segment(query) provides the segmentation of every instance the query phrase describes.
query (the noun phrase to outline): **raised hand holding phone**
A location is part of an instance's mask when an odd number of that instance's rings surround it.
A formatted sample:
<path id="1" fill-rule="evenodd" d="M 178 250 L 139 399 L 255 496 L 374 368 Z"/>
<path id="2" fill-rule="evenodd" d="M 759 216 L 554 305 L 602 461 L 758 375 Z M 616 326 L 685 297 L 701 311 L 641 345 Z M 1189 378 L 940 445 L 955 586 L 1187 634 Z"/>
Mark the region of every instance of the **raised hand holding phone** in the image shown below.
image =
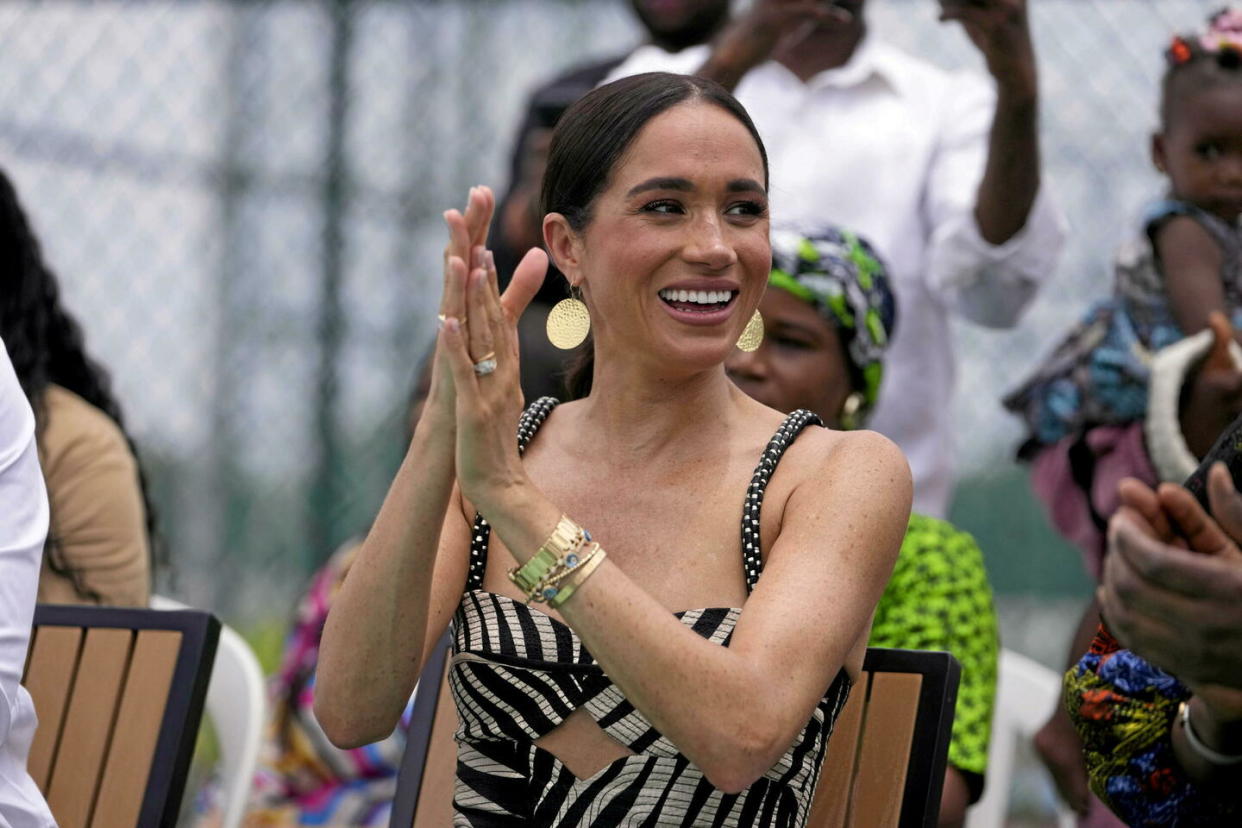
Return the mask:
<path id="1" fill-rule="evenodd" d="M 1011 85 L 1015 91 L 1034 96 L 1036 85 L 1036 72 L 1034 48 L 1029 27 L 1026 0 L 940 0 L 940 21 L 960 23 L 970 39 L 983 55 L 989 71 L 997 79 L 1003 93 Z"/>

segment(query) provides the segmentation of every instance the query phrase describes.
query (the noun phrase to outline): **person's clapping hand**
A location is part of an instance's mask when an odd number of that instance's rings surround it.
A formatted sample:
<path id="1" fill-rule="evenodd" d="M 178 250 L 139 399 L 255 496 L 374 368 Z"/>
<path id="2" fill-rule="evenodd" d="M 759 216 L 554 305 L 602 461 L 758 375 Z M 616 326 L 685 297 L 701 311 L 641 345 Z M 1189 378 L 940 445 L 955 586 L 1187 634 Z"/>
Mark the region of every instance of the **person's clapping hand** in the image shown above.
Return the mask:
<path id="1" fill-rule="evenodd" d="M 1035 53 L 1029 25 L 1026 0 L 940 0 L 941 6 L 940 20 L 960 23 L 973 44 L 981 51 L 990 72 L 1002 86 L 1034 95 L 1036 81 Z"/>
<path id="2" fill-rule="evenodd" d="M 456 435 L 456 474 L 462 493 L 486 516 L 496 494 L 524 475 L 516 445 L 515 429 L 523 404 L 519 375 L 519 352 L 516 322 L 540 287 L 548 264 L 546 252 L 532 248 L 518 265 L 503 296 L 499 293 L 497 273 L 491 253 L 483 245 L 494 199 L 488 187 L 473 188 L 465 216 L 452 209 L 444 215 L 450 231 L 450 242 L 445 254 L 445 281 L 436 369 L 450 374 Z"/>
<path id="3" fill-rule="evenodd" d="M 1209 472 L 1208 489 L 1211 517 L 1185 488 L 1165 483 L 1155 491 L 1130 478 L 1120 484 L 1122 506 L 1109 525 L 1109 551 L 1098 596 L 1106 624 L 1123 645 L 1154 664 L 1175 675 L 1218 714 L 1242 717 L 1242 551 L 1237 540 L 1242 538 L 1242 499 L 1227 468 L 1218 462 Z"/>

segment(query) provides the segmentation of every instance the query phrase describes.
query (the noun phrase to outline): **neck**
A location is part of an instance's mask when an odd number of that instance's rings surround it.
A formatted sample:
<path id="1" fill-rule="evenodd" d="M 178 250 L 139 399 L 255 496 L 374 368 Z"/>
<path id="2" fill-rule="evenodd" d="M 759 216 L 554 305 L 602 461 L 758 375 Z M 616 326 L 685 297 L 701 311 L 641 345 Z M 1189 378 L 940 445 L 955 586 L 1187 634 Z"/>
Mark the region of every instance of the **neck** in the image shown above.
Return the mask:
<path id="1" fill-rule="evenodd" d="M 782 44 L 774 55 L 775 59 L 804 82 L 820 72 L 844 66 L 855 53 L 866 33 L 865 23 L 860 19 L 846 26 L 819 26 L 795 41 Z"/>
<path id="2" fill-rule="evenodd" d="M 684 31 L 663 34 L 652 32 L 650 36 L 651 43 L 667 52 L 675 53 L 691 47 L 700 45 L 708 42 L 720 32 L 728 21 L 727 11 L 712 21 L 705 21 L 700 25 Z"/>
<path id="3" fill-rule="evenodd" d="M 722 364 L 694 373 L 677 375 L 629 360 L 596 358 L 590 395 L 580 402 L 580 434 L 592 434 L 593 450 L 626 464 L 653 462 L 667 463 L 684 454 L 700 454 L 705 441 L 717 446 L 716 433 L 724 434 L 728 429 L 732 414 L 740 409 L 737 403 L 740 393 L 726 376 Z"/>

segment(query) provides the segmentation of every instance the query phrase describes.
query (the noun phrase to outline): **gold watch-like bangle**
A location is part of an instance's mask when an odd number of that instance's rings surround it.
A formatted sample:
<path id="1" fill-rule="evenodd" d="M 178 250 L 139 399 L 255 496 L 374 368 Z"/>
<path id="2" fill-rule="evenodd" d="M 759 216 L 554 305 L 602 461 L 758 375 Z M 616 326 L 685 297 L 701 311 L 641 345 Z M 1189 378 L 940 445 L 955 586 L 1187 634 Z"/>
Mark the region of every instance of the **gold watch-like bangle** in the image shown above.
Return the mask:
<path id="1" fill-rule="evenodd" d="M 589 533 L 566 516 L 562 515 L 549 537 L 523 565 L 509 570 L 508 575 L 512 582 L 528 596 L 566 556 L 577 551 L 591 539 Z"/>

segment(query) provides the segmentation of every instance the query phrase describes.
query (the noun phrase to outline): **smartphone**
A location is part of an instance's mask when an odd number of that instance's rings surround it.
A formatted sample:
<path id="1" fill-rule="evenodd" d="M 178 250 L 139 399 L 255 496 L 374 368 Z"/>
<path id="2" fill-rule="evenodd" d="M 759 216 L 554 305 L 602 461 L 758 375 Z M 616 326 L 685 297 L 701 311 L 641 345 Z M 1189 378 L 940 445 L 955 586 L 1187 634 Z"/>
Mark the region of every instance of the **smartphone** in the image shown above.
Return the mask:
<path id="1" fill-rule="evenodd" d="M 1206 512 L 1211 514 L 1207 486 L 1209 469 L 1218 461 L 1224 462 L 1233 480 L 1235 487 L 1242 491 L 1242 416 L 1238 416 L 1221 434 L 1195 471 L 1189 476 L 1183 485 L 1195 496 Z"/>

